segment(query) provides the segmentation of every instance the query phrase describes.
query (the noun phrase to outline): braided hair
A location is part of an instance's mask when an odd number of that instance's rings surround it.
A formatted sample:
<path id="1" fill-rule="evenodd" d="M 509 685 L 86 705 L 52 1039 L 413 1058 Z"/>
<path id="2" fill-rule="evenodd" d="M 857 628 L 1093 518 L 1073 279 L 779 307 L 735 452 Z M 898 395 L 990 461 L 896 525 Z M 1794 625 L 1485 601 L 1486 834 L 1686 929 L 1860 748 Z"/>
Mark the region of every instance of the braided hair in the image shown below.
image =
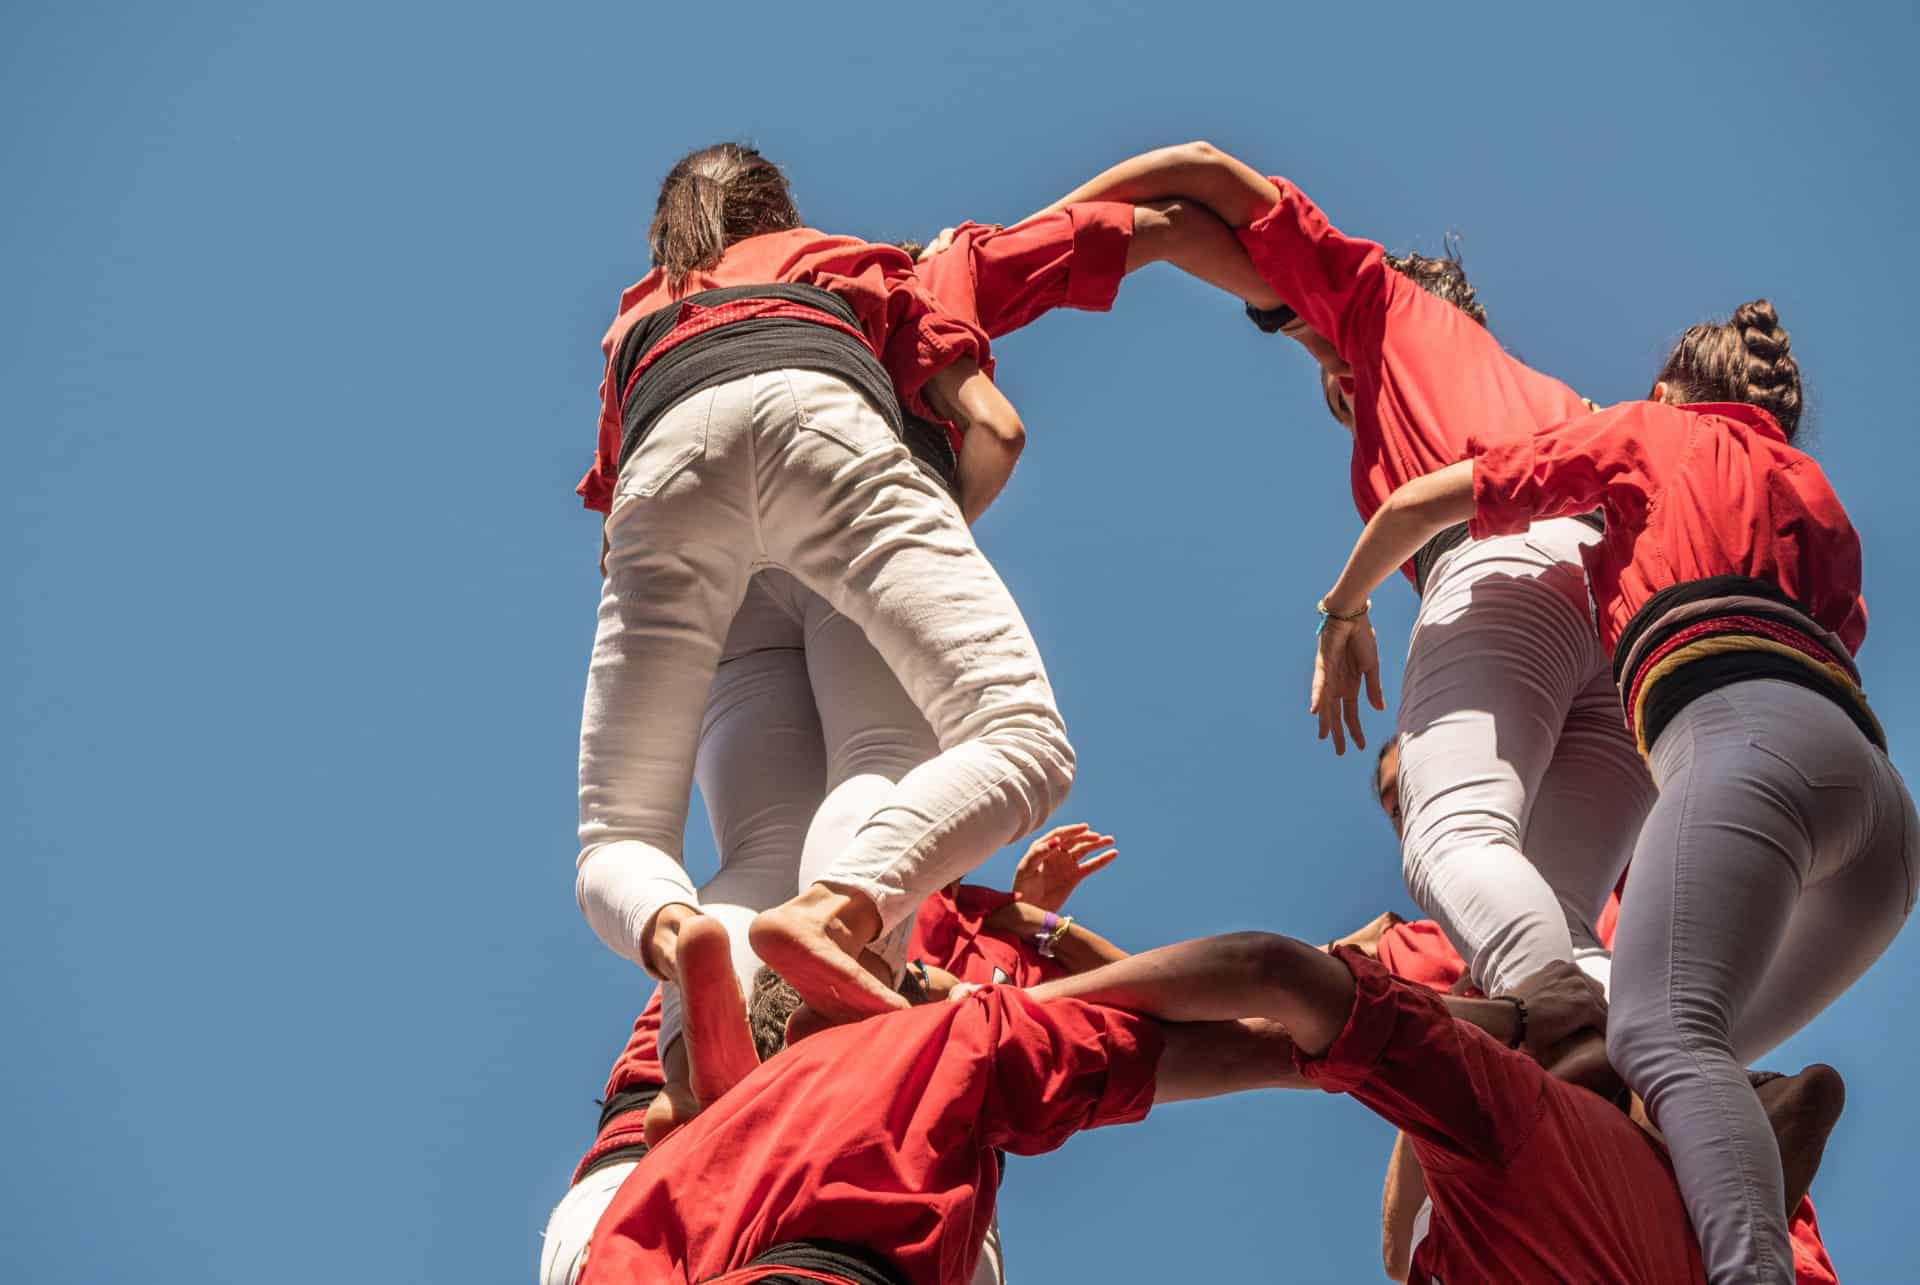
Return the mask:
<path id="1" fill-rule="evenodd" d="M 1696 324 L 1682 335 L 1658 376 L 1679 402 L 1743 402 L 1768 411 L 1790 441 L 1798 430 L 1804 398 L 1799 365 L 1790 350 L 1790 337 L 1771 302 L 1761 298 L 1741 305 L 1727 321 Z"/>

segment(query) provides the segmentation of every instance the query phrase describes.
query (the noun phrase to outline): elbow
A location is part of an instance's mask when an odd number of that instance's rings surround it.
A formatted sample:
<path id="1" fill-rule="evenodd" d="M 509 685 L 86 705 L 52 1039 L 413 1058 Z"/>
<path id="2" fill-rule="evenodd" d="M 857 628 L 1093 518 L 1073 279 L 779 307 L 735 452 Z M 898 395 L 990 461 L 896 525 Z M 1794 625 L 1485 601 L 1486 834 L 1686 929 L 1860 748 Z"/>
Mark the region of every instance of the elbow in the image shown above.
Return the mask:
<path id="1" fill-rule="evenodd" d="M 1198 140 L 1179 145 L 1173 149 L 1180 161 L 1187 164 L 1203 166 L 1218 166 L 1224 163 L 1225 154 L 1211 143 L 1203 140 Z"/>

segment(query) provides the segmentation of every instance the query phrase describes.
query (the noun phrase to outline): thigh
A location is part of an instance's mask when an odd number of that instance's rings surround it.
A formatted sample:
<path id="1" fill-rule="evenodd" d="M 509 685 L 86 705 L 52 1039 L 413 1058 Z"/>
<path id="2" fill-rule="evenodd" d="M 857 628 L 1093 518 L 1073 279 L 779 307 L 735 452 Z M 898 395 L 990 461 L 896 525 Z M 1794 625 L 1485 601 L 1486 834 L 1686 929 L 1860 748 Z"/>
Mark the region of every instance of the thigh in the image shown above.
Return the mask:
<path id="1" fill-rule="evenodd" d="M 707 696 L 729 627 L 746 590 L 753 543 L 749 468 L 737 446 L 751 403 L 739 381 L 694 396 L 667 413 L 623 470 L 607 525 L 608 555 L 583 714 L 580 759 L 582 845 L 634 838 L 677 856 L 681 847 L 695 755 Z"/>
<path id="2" fill-rule="evenodd" d="M 1401 798 L 1408 845 L 1415 845 L 1422 830 L 1465 818 L 1476 824 L 1499 826 L 1517 845 L 1528 826 L 1533 797 L 1554 756 L 1571 711 L 1599 664 L 1599 647 L 1589 620 L 1576 601 L 1585 588 L 1581 569 L 1555 557 L 1555 547 L 1523 535 L 1466 544 L 1448 554 L 1429 583 L 1410 642 L 1399 721 L 1401 737 Z"/>
<path id="3" fill-rule="evenodd" d="M 1747 1010 L 1788 931 L 1814 851 L 1795 792 L 1776 764 L 1749 743 L 1744 720 L 1717 692 L 1693 701 L 1675 717 L 1654 747 L 1653 769 L 1660 790 L 1635 849 L 1615 942 L 1611 995 L 1614 1025 L 1677 1029 L 1681 1038 L 1731 1046 L 1736 1025 Z"/>
<path id="4" fill-rule="evenodd" d="M 1591 931 L 1628 862 L 1656 796 L 1652 779 L 1625 725 L 1610 667 L 1599 665 L 1575 700 L 1532 799 L 1522 848 L 1565 906 L 1579 946 L 1600 944 Z"/>
<path id="5" fill-rule="evenodd" d="M 1806 823 L 1813 849 L 1809 871 L 1779 949 L 1735 1029 L 1736 1048 L 1744 1061 L 1753 1061 L 1792 1036 L 1834 1002 L 1878 960 L 1903 927 L 1915 901 L 1916 846 L 1920 841 L 1912 800 L 1897 772 L 1837 708 L 1820 696 L 1786 684 L 1770 683 L 1767 692 L 1747 695 L 1766 702 L 1749 729 L 1756 746 L 1785 763 L 1795 781 L 1805 783 Z"/>
<path id="6" fill-rule="evenodd" d="M 1059 724 L 1052 693 L 1035 642 L 1013 598 L 974 540 L 952 499 L 924 475 L 878 413 L 844 382 L 806 372 L 775 372 L 758 394 L 763 402 L 757 469 L 766 552 L 864 632 L 933 729 L 943 748 L 974 738 L 991 725 L 1022 719 L 1052 728 Z"/>
<path id="7" fill-rule="evenodd" d="M 829 789 L 859 775 L 872 775 L 895 781 L 940 751 L 928 722 L 862 630 L 818 595 L 803 589 L 806 664 L 826 748 Z"/>

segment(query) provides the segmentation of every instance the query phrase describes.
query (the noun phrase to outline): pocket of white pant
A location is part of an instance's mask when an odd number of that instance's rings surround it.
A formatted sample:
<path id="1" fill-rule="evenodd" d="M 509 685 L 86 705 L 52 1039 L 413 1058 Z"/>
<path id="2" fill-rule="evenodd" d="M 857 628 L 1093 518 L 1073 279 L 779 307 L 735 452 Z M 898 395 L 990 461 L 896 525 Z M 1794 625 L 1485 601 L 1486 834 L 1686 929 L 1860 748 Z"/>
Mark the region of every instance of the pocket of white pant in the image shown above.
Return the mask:
<path id="1" fill-rule="evenodd" d="M 678 404 L 660 418 L 621 468 L 616 494 L 647 498 L 659 495 L 676 477 L 705 456 L 713 403 L 719 389 L 709 389 Z"/>
<path id="2" fill-rule="evenodd" d="M 802 431 L 827 438 L 856 455 L 864 455 L 890 446 L 900 446 L 900 439 L 891 426 L 863 395 L 842 380 L 815 372 L 783 372 L 792 402 L 797 427 Z"/>

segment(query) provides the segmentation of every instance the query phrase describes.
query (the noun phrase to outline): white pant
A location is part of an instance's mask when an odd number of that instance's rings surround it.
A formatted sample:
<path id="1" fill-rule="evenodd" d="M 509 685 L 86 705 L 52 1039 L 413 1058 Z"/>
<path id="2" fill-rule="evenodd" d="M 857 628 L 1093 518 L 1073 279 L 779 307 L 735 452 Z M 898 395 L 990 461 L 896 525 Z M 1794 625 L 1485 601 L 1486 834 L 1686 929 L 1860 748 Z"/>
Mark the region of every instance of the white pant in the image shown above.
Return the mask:
<path id="1" fill-rule="evenodd" d="M 720 870 L 698 890 L 698 905 L 728 927 L 743 993 L 748 993 L 758 962 L 747 943 L 747 928 L 756 913 L 783 902 L 811 881 L 802 853 L 842 853 L 888 789 L 939 751 L 931 730 L 862 631 L 784 571 L 767 570 L 754 575 L 728 633 L 709 693 L 694 769 L 720 857 Z M 678 987 L 669 985 L 663 995 L 661 1048 L 666 1048 L 683 1028 L 683 1004 Z"/>
<path id="2" fill-rule="evenodd" d="M 580 761 L 581 814 L 577 896 L 595 933 L 621 955 L 642 963 L 641 934 L 665 904 L 699 904 L 680 859 L 696 746 L 722 644 L 756 568 L 782 566 L 863 630 L 934 730 L 943 751 L 882 791 L 846 847 L 820 856 L 818 882 L 870 896 L 887 933 L 904 923 L 924 896 L 973 869 L 1002 845 L 1034 829 L 1066 798 L 1075 765 L 1037 649 L 1016 605 L 969 533 L 955 505 L 919 469 L 882 417 L 853 388 L 827 375 L 791 369 L 747 376 L 693 395 L 665 414 L 623 467 L 607 527 L 610 549 L 583 715 Z"/>
<path id="3" fill-rule="evenodd" d="M 1439 922 L 1487 993 L 1507 990 L 1548 962 L 1573 960 L 1605 983 L 1607 960 L 1592 927 L 1626 863 L 1653 796 L 1652 783 L 1625 727 L 1610 668 L 1592 622 L 1580 549 L 1598 534 L 1577 520 L 1538 523 L 1525 533 L 1463 543 L 1441 556 L 1431 572 L 1409 644 L 1399 718 L 1404 877 L 1413 900 Z"/>
<path id="4" fill-rule="evenodd" d="M 1912 800 L 1895 769 L 1835 704 L 1817 693 L 1777 680 L 1753 680 L 1718 689 L 1685 705 L 1654 743 L 1651 763 L 1660 794 L 1637 845 L 1618 927 L 1608 1038 L 1609 1057 L 1663 1130 L 1712 1283 L 1794 1281 L 1777 1142 L 1743 1068 L 1807 1024 L 1864 973 L 1894 939 L 1913 907 L 1920 870 L 1920 830 Z"/>
<path id="5" fill-rule="evenodd" d="M 592 1234 L 626 1176 L 632 1172 L 638 1162 L 621 1162 L 593 1172 L 569 1190 L 552 1212 L 544 1233 L 539 1271 L 539 1285 L 574 1285 L 585 1261 Z M 989 1223 L 971 1285 L 1006 1285 L 997 1212 Z"/>

